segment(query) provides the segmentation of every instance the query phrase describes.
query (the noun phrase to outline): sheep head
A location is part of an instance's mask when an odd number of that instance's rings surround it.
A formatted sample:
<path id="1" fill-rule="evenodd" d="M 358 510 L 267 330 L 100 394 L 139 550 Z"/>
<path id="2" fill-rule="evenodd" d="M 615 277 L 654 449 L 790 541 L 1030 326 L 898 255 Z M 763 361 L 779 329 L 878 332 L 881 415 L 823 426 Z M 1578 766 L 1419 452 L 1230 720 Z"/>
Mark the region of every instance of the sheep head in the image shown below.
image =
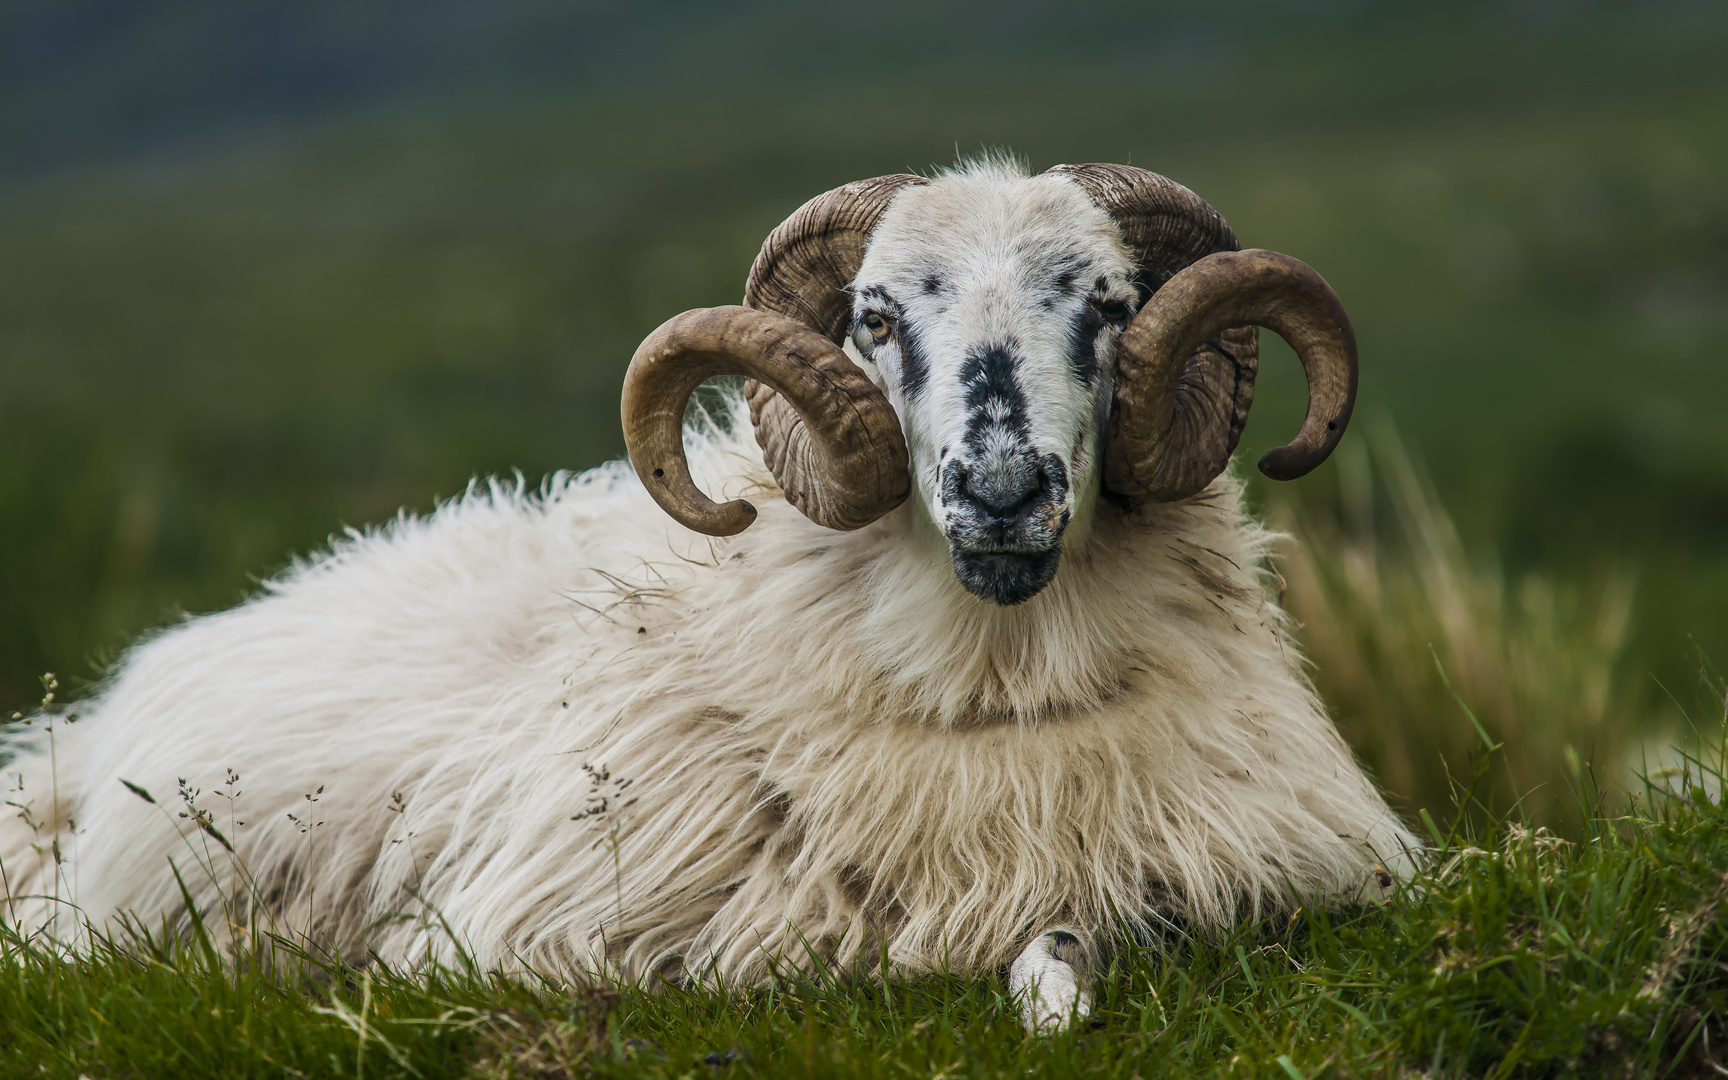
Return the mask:
<path id="1" fill-rule="evenodd" d="M 697 531 L 726 536 L 749 526 L 756 513 L 746 502 L 713 503 L 691 482 L 679 432 L 687 396 L 706 378 L 745 374 L 757 438 L 789 501 L 815 522 L 835 529 L 859 529 L 911 496 L 947 539 L 955 572 L 969 592 L 998 604 L 1018 604 L 1037 594 L 1054 576 L 1065 540 L 1088 519 L 1101 492 L 1130 501 L 1179 501 L 1201 492 L 1225 467 L 1246 423 L 1258 361 L 1256 325 L 1271 328 L 1292 342 L 1309 376 L 1309 411 L 1295 441 L 1264 456 L 1260 469 L 1277 480 L 1302 476 L 1328 457 L 1348 422 L 1356 387 L 1356 342 L 1332 289 L 1309 267 L 1277 252 L 1241 251 L 1223 217 L 1187 189 L 1151 172 L 1115 165 L 1060 166 L 1034 177 L 993 163 L 938 177 L 890 176 L 851 184 L 810 200 L 770 235 L 752 269 L 743 306 L 689 311 L 663 324 L 639 347 L 626 378 L 622 416 L 631 459 L 652 496 L 675 518 Z"/>

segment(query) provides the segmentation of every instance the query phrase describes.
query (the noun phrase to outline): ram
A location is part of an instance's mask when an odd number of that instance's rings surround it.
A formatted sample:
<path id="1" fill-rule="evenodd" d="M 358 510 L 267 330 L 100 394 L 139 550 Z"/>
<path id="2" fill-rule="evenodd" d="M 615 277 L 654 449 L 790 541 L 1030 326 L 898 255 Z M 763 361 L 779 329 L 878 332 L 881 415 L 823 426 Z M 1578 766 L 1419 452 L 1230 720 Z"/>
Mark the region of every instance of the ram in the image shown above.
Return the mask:
<path id="1" fill-rule="evenodd" d="M 1355 339 L 1337 298 L 1313 270 L 1286 255 L 1241 249 L 1223 218 L 1184 187 L 1137 168 L 1063 165 L 1038 175 L 989 159 L 929 178 L 896 175 L 850 184 L 813 199 L 770 234 L 749 276 L 744 304 L 677 315 L 643 342 L 625 380 L 622 419 L 632 462 L 550 479 L 540 491 L 480 484 L 430 515 L 347 536 L 231 611 L 191 619 L 140 643 L 48 748 L 41 721 L 7 773 L 17 815 L 0 822 L 1 918 L 70 943 L 128 917 L 185 931 L 197 906 L 271 919 L 347 955 L 412 966 L 463 949 L 482 966 L 750 983 L 816 960 L 844 966 L 885 954 L 897 972 L 1006 970 L 1031 1028 L 1055 1027 L 1088 1007 L 1091 973 L 1112 942 L 1177 925 L 1201 934 L 1308 900 L 1346 902 L 1388 888 L 1417 850 L 1324 714 L 1264 579 L 1268 535 L 1245 512 L 1228 466 L 1253 398 L 1259 325 L 1290 340 L 1309 375 L 1309 410 L 1296 439 L 1260 462 L 1268 476 L 1288 480 L 1320 464 L 1342 436 L 1356 393 Z M 690 395 L 705 379 L 750 379 L 697 426 L 684 425 Z"/>

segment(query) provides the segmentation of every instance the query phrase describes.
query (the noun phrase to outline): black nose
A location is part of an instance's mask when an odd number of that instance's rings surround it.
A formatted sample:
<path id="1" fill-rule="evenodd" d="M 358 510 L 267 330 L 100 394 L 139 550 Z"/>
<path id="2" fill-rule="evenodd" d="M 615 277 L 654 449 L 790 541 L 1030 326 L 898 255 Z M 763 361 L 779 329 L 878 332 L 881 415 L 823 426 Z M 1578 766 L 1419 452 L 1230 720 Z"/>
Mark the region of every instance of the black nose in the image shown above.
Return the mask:
<path id="1" fill-rule="evenodd" d="M 1013 522 L 1041 494 L 1051 489 L 1049 470 L 1031 453 L 1000 456 L 990 461 L 954 465 L 948 486 L 950 497 L 957 497 L 971 504 L 992 522 L 1004 524 Z"/>
<path id="2" fill-rule="evenodd" d="M 1042 486 L 1036 473 L 1029 477 L 1017 475 L 1007 480 L 999 480 L 974 472 L 969 475 L 964 492 L 990 517 L 1006 521 L 1014 519 L 1025 506 L 1038 494 Z"/>

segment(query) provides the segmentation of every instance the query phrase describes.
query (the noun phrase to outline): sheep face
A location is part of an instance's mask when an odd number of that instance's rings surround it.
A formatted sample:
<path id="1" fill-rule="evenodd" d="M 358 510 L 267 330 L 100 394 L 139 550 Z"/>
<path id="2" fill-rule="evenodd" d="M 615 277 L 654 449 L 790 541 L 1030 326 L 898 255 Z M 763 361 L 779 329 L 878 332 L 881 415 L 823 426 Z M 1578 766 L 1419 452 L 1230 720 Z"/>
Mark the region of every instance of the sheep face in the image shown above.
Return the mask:
<path id="1" fill-rule="evenodd" d="M 945 176 L 896 197 L 875 231 L 854 284 L 853 332 L 847 350 L 874 368 L 901 420 L 910 453 L 914 500 L 945 537 L 956 574 L 968 592 L 998 605 L 1019 604 L 1037 595 L 1056 574 L 1064 544 L 1081 543 L 1098 495 L 1104 433 L 1111 407 L 1115 344 L 1137 307 L 1130 257 L 1112 220 L 1067 177 L 982 168 Z"/>

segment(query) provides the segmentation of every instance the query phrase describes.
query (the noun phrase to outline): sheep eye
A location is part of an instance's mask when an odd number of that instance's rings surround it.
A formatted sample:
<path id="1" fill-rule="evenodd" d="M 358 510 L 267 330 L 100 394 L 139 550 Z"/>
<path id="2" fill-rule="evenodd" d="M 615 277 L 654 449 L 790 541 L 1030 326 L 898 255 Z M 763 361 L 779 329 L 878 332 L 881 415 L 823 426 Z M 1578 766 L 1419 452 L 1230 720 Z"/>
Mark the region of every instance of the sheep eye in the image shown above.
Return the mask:
<path id="1" fill-rule="evenodd" d="M 1112 324 L 1123 325 L 1128 322 L 1132 314 L 1128 305 L 1120 301 L 1109 301 L 1096 303 L 1097 311 L 1105 321 Z"/>
<path id="2" fill-rule="evenodd" d="M 887 339 L 891 333 L 892 327 L 888 320 L 876 312 L 867 312 L 861 319 L 862 326 L 870 335 L 874 342 L 879 344 Z"/>

